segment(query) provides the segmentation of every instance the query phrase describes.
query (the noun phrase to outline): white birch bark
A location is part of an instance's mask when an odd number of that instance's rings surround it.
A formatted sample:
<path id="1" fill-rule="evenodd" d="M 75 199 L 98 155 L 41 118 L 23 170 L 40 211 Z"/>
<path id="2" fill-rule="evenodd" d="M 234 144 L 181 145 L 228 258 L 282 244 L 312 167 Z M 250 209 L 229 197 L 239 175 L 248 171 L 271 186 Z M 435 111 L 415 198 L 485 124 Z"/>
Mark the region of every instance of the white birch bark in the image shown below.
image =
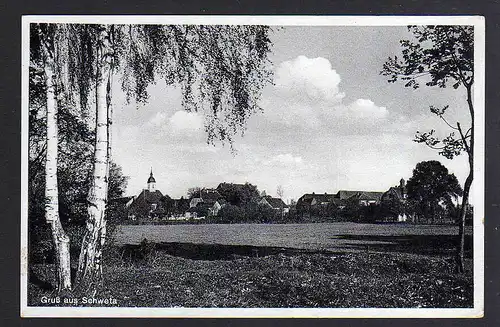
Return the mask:
<path id="1" fill-rule="evenodd" d="M 57 167 L 58 157 L 58 139 L 57 116 L 57 104 L 55 92 L 54 72 L 52 66 L 54 62 L 48 63 L 50 59 L 46 56 L 45 68 L 47 95 L 47 107 L 46 111 L 47 127 L 47 145 L 45 169 L 46 173 L 45 196 L 46 200 L 45 207 L 46 222 L 50 224 L 56 256 L 56 263 L 58 287 L 58 291 L 67 290 L 71 289 L 70 253 L 69 250 L 69 239 L 62 227 L 59 216 Z"/>
<path id="2" fill-rule="evenodd" d="M 109 162 L 108 143 L 109 136 L 108 125 L 108 81 L 110 74 L 110 63 L 107 58 L 110 51 L 110 45 L 107 31 L 105 27 L 100 34 L 100 38 L 98 46 L 98 60 L 97 67 L 98 75 L 96 89 L 96 136 L 92 178 L 91 185 L 87 199 L 88 203 L 88 215 L 85 234 L 79 259 L 79 264 L 77 276 L 77 282 L 84 291 L 88 291 L 95 292 L 102 279 L 102 250 L 105 242 L 106 234 L 106 223 L 105 214 L 107 199 Z"/>

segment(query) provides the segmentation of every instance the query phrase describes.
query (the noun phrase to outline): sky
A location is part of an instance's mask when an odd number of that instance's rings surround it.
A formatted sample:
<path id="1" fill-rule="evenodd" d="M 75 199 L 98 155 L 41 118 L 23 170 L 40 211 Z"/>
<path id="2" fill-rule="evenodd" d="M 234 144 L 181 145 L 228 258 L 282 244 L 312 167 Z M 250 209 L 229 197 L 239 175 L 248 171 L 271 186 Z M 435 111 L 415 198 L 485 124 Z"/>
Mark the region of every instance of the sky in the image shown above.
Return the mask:
<path id="1" fill-rule="evenodd" d="M 439 160 L 463 183 L 468 172 L 465 154 L 450 161 L 424 145 L 412 141 L 416 131 L 436 130 L 439 136 L 450 132 L 445 123 L 429 112 L 429 105 L 440 106 L 451 105 L 447 114 L 450 121 L 468 122 L 464 90 L 423 87 L 417 90 L 404 88 L 403 83 L 387 83 L 387 77 L 378 74 L 388 57 L 401 54 L 399 40 L 412 37 L 405 27 L 315 27 L 293 26 L 274 29 L 271 35 L 273 51 L 270 57 L 274 74 L 274 85 L 265 86 L 260 103 L 264 111 L 254 114 L 249 120 L 243 137 L 236 137 L 234 145 L 236 152 L 231 152 L 228 145 L 207 145 L 203 113 L 185 112 L 181 105 L 179 89 L 165 86 L 161 81 L 148 89 L 152 97 L 146 105 L 127 104 L 122 92 L 113 92 L 114 99 L 113 148 L 112 159 L 122 167 L 124 175 L 129 176 L 126 195 L 136 195 L 144 188 L 152 167 L 159 191 L 174 198 L 185 196 L 189 187 L 215 187 L 222 182 L 242 183 L 249 182 L 268 194 L 275 196 L 279 184 L 284 189 L 284 200 L 297 199 L 305 193 L 335 193 L 339 190 L 385 191 L 391 186 L 397 185 L 402 177 L 408 181 L 418 161 Z"/>

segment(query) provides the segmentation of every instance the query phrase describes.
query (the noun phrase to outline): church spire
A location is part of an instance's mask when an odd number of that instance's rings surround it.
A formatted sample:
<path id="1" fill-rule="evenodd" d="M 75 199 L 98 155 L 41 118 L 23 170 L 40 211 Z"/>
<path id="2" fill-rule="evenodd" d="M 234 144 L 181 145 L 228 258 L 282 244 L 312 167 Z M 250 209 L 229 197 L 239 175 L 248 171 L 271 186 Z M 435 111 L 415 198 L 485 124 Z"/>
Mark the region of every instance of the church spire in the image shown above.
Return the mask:
<path id="1" fill-rule="evenodd" d="M 147 181 L 148 191 L 153 192 L 155 190 L 155 186 L 156 182 L 154 176 L 153 178 L 152 166 L 151 168 L 150 175 Z"/>

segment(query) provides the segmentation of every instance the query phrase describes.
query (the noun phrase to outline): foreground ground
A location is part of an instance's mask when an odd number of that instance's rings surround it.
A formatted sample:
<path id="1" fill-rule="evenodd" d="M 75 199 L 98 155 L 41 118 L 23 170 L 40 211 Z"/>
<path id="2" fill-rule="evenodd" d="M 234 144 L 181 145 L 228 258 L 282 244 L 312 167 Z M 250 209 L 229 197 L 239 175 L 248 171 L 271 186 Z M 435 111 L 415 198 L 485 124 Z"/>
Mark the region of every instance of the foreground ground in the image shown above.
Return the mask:
<path id="1" fill-rule="evenodd" d="M 228 254 L 223 259 L 201 260 L 171 255 L 171 251 L 150 243 L 132 247 L 115 247 L 108 251 L 104 271 L 104 288 L 94 296 L 98 299 L 110 298 L 114 300 L 100 306 L 153 307 L 354 307 L 433 307 L 438 308 L 455 307 L 473 307 L 473 297 L 472 263 L 469 258 L 466 263 L 467 274 L 454 274 L 454 265 L 449 256 L 434 256 L 405 253 L 357 252 L 353 253 L 318 253 L 288 252 L 260 255 L 258 251 L 250 251 L 253 255 Z M 51 288 L 54 273 L 52 264 L 34 264 L 30 273 L 29 296 L 29 305 L 48 305 L 41 302 L 55 297 Z M 81 297 L 73 296 L 80 302 L 76 305 L 85 305 Z"/>

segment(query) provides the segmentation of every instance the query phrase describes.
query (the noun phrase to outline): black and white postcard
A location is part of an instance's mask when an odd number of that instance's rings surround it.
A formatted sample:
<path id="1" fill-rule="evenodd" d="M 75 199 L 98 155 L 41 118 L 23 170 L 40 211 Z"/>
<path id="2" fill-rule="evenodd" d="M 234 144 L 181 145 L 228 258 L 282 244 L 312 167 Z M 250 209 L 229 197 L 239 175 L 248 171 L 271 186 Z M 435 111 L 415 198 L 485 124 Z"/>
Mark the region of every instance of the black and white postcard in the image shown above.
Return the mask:
<path id="1" fill-rule="evenodd" d="M 21 316 L 34 317 L 482 317 L 484 305 L 484 237 L 485 27 L 481 16 L 201 16 L 24 16 L 22 27 L 22 145 Z"/>

